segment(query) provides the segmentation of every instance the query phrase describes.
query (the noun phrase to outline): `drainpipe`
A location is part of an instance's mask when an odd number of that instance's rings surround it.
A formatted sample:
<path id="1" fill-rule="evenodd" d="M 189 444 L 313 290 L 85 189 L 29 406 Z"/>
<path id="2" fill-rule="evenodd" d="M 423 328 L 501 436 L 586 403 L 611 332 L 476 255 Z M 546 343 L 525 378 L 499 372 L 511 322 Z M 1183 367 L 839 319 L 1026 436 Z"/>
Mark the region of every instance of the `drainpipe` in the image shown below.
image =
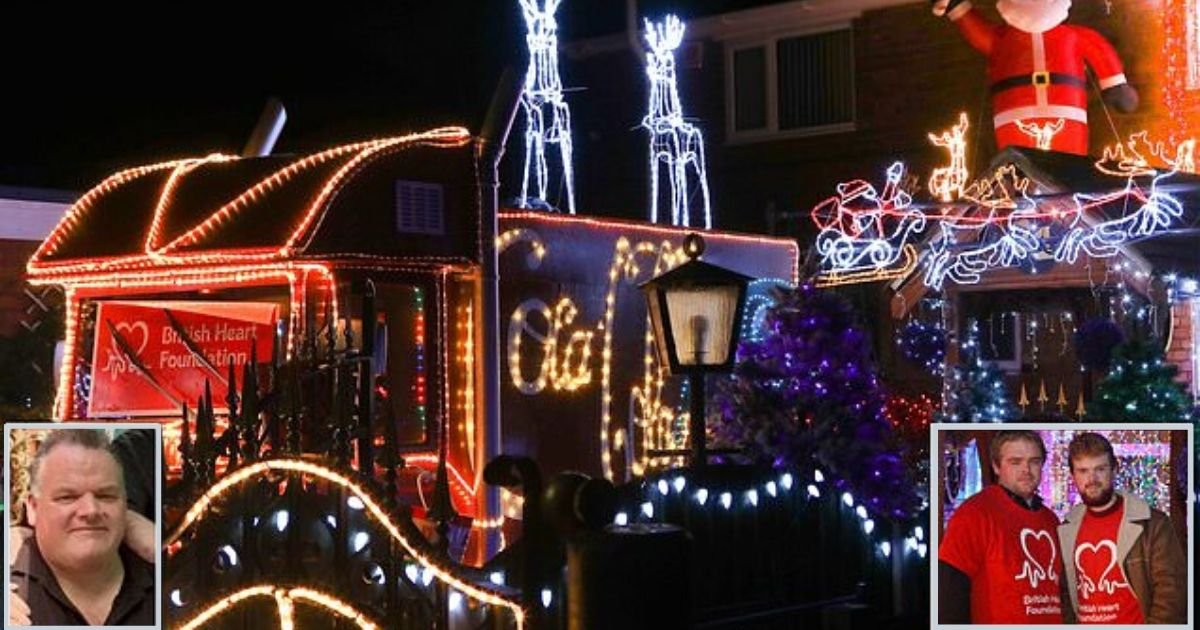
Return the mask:
<path id="1" fill-rule="evenodd" d="M 626 0 L 626 10 L 625 14 L 626 22 L 626 35 L 631 51 L 636 57 L 640 59 L 644 56 L 645 50 L 640 30 L 641 25 L 637 0 Z"/>
<path id="2" fill-rule="evenodd" d="M 500 382 L 501 366 L 498 255 L 496 245 L 498 234 L 498 207 L 499 167 L 521 94 L 521 85 L 514 70 L 509 66 L 504 71 L 495 91 L 475 147 L 480 216 L 479 258 L 481 269 L 481 371 L 484 426 L 483 457 L 479 466 L 481 470 L 502 452 L 501 391 Z M 482 518 L 490 525 L 501 516 L 500 487 L 485 483 L 481 489 L 484 497 Z M 485 529 L 485 560 L 498 553 L 500 546 L 499 530 L 493 526 Z"/>

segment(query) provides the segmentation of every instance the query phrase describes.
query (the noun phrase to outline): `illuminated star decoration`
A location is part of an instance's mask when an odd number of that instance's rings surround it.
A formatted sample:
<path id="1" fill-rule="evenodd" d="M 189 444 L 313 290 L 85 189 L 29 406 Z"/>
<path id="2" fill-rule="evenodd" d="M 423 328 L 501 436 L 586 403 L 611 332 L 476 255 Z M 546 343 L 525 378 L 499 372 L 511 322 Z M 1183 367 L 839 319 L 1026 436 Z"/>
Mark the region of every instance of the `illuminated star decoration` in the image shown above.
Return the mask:
<path id="1" fill-rule="evenodd" d="M 882 191 L 877 191 L 873 185 L 863 180 L 855 180 L 837 185 L 838 194 L 813 207 L 811 217 L 820 230 L 816 240 L 816 248 L 822 259 L 822 271 L 818 279 L 818 286 L 829 286 L 841 283 L 884 279 L 906 274 L 915 262 L 915 248 L 907 243 L 926 226 L 926 216 L 920 211 L 909 207 L 912 201 L 911 195 L 900 189 L 899 183 L 904 173 L 904 164 L 896 161 L 887 171 L 887 178 Z"/>
<path id="2" fill-rule="evenodd" d="M 554 14 L 561 0 L 545 0 L 541 7 L 538 0 L 520 0 L 527 28 L 526 38 L 530 57 L 520 101 L 526 114 L 525 153 L 522 185 L 519 206 L 528 207 L 531 162 L 535 172 L 538 199 L 546 201 L 549 181 L 549 173 L 545 152 L 547 144 L 558 145 L 569 213 L 575 214 L 573 186 L 571 122 L 569 108 L 563 98 L 563 90 L 558 70 L 557 24 Z"/>
<path id="3" fill-rule="evenodd" d="M 682 41 L 686 26 L 675 16 L 669 15 L 661 22 L 655 23 L 645 19 L 645 38 L 650 50 L 646 55 L 646 69 L 650 84 L 649 109 L 641 124 L 650 132 L 649 149 L 649 170 L 651 186 L 650 221 L 658 224 L 659 182 L 659 166 L 665 164 L 671 192 L 671 225 L 691 226 L 691 213 L 688 190 L 688 166 L 692 168 L 700 188 L 702 198 L 704 229 L 712 229 L 712 221 L 706 171 L 703 137 L 699 129 L 684 119 L 677 89 L 675 51 Z"/>

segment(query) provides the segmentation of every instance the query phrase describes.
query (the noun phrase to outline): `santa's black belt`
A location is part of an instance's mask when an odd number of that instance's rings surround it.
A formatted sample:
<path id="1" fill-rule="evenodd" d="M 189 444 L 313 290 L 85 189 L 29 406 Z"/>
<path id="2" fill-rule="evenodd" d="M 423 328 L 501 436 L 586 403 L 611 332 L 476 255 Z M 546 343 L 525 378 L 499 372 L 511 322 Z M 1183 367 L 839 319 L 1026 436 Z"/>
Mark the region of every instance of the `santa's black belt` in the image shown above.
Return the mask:
<path id="1" fill-rule="evenodd" d="M 1086 82 L 1082 77 L 1066 74 L 1047 72 L 1035 72 L 1030 74 L 1011 76 L 991 84 L 990 89 L 993 94 L 1009 89 L 1031 85 L 1035 86 L 1052 84 L 1063 85 L 1068 85 L 1080 88 L 1086 88 Z"/>

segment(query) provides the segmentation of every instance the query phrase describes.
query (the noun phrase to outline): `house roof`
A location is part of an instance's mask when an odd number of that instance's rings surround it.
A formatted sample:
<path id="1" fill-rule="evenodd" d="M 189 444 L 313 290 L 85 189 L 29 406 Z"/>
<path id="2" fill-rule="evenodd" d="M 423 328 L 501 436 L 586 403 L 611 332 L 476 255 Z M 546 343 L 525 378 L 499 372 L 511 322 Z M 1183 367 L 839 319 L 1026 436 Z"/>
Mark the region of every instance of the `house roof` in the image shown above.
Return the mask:
<path id="1" fill-rule="evenodd" d="M 68 276 L 75 271 L 119 270 L 194 265 L 218 256 L 224 262 L 290 261 L 314 253 L 333 254 L 329 249 L 352 241 L 335 232 L 373 224 L 367 218 L 349 219 L 329 216 L 331 209 L 338 205 L 337 215 L 368 211 L 339 202 L 349 184 L 419 148 L 438 150 L 467 146 L 472 136 L 464 128 L 443 128 L 420 133 L 348 144 L 305 156 L 234 157 L 220 154 L 169 161 L 123 170 L 108 177 L 77 200 L 32 257 L 27 267 L 31 276 Z M 390 204 L 368 210 L 386 215 L 381 220 L 392 221 Z"/>

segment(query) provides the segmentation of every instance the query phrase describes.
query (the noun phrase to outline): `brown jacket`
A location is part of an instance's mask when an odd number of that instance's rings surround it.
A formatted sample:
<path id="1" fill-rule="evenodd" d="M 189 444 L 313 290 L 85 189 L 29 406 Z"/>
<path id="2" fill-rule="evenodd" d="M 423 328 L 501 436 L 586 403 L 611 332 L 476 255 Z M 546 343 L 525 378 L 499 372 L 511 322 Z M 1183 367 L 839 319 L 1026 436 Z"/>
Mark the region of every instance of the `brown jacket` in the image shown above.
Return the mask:
<path id="1" fill-rule="evenodd" d="M 1180 624 L 1187 622 L 1187 558 L 1168 517 L 1163 513 L 1150 507 L 1147 502 L 1131 494 L 1119 492 L 1124 501 L 1124 514 L 1118 531 L 1117 554 L 1129 584 L 1139 602 L 1146 623 L 1159 624 L 1167 623 Z M 1074 560 L 1075 545 L 1086 507 L 1080 503 L 1071 509 L 1058 529 L 1060 543 L 1064 558 L 1063 568 L 1066 579 L 1061 581 L 1064 622 L 1076 624 L 1078 605 L 1077 580 Z"/>

